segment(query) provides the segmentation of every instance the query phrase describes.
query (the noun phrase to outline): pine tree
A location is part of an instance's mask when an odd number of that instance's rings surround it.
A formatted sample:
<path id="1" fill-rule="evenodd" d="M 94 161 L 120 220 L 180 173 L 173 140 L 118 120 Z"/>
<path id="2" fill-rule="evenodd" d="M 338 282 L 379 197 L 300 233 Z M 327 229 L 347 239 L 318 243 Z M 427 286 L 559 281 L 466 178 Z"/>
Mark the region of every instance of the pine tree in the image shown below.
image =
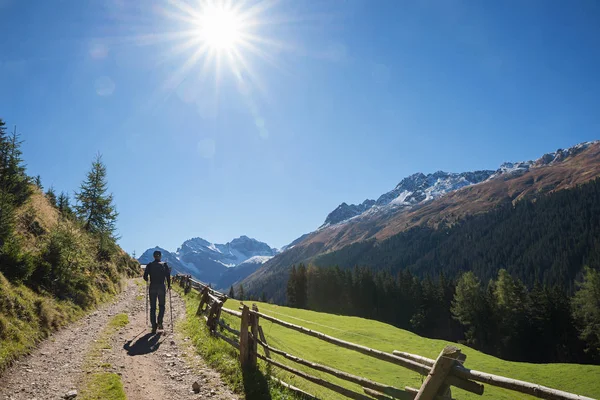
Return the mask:
<path id="1" fill-rule="evenodd" d="M 12 196 L 15 205 L 20 205 L 30 196 L 29 179 L 25 172 L 25 166 L 23 163 L 21 148 L 22 143 L 15 127 L 13 133 L 9 136 L 6 132 L 5 124 L 0 118 L 0 187 Z"/>
<path id="2" fill-rule="evenodd" d="M 481 328 L 478 323 L 480 316 L 481 310 L 480 306 L 483 299 L 479 279 L 470 271 L 463 274 L 457 284 L 454 299 L 452 302 L 451 311 L 454 318 L 464 326 L 467 330 L 465 334 L 468 344 L 477 344 L 478 332 Z"/>
<path id="3" fill-rule="evenodd" d="M 41 177 L 39 174 L 34 178 L 34 182 L 37 187 L 41 190 L 43 190 L 43 186 L 41 181 Z"/>
<path id="4" fill-rule="evenodd" d="M 286 295 L 287 295 L 287 302 L 288 306 L 293 307 L 297 307 L 298 302 L 297 301 L 297 296 L 296 292 L 297 288 L 297 274 L 296 267 L 297 266 L 293 265 L 288 279 Z"/>
<path id="5" fill-rule="evenodd" d="M 113 203 L 113 194 L 107 194 L 106 168 L 101 159 L 101 155 L 97 155 L 92 163 L 92 167 L 87 176 L 87 180 L 82 183 L 80 190 L 75 196 L 78 203 L 75 207 L 77 215 L 83 223 L 86 230 L 90 232 L 106 234 L 111 238 L 114 238 L 118 214 Z"/>
<path id="6" fill-rule="evenodd" d="M 15 218 L 14 209 L 28 197 L 30 193 L 28 185 L 28 179 L 25 173 L 25 169 L 21 157 L 20 147 L 21 143 L 18 138 L 16 128 L 11 137 L 7 135 L 6 129 L 6 125 L 2 119 L 0 119 L 0 252 L 6 240 L 12 236 L 15 222 Z"/>
<path id="7" fill-rule="evenodd" d="M 13 201 L 13 196 L 9 193 L 1 188 L 0 189 L 0 251 L 4 244 L 5 240 L 11 236 L 14 228 L 15 221 L 15 217 Z"/>
<path id="8" fill-rule="evenodd" d="M 244 299 L 244 290 L 242 285 L 241 283 L 238 290 L 239 296 L 238 300 L 243 301 Z"/>
<path id="9" fill-rule="evenodd" d="M 58 208 L 62 216 L 66 218 L 71 218 L 74 214 L 70 204 L 69 196 L 66 193 L 62 192 L 61 193 L 58 198 L 57 205 Z"/>
<path id="10" fill-rule="evenodd" d="M 587 266 L 584 269 L 584 278 L 582 282 L 578 284 L 579 289 L 575 294 L 572 300 L 573 317 L 577 322 L 579 326 L 580 338 L 586 342 L 587 346 L 587 351 L 598 356 L 600 353 L 600 272 Z"/>
<path id="11" fill-rule="evenodd" d="M 228 296 L 229 298 L 233 299 L 235 298 L 235 294 L 234 290 L 233 285 L 231 285 Z"/>
<path id="12" fill-rule="evenodd" d="M 296 302 L 296 307 L 305 309 L 307 306 L 307 270 L 304 264 L 300 264 L 297 271 L 295 288 Z"/>
<path id="13" fill-rule="evenodd" d="M 49 201 L 54 208 L 58 207 L 56 194 L 52 186 L 46 191 L 46 196 Z"/>

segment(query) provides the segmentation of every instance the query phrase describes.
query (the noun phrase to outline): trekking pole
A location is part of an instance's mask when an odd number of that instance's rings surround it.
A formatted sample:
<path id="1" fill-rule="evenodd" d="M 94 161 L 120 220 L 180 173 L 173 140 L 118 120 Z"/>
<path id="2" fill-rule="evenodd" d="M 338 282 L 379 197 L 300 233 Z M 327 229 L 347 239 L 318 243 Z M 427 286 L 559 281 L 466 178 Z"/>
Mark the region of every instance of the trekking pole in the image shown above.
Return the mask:
<path id="1" fill-rule="evenodd" d="M 174 332 L 173 323 L 172 303 L 171 290 L 171 289 L 169 286 L 169 295 L 170 311 L 171 321 L 172 333 Z"/>
<path id="2" fill-rule="evenodd" d="M 149 315 L 148 308 L 148 295 L 149 291 L 148 287 L 148 283 L 146 280 L 146 326 L 148 326 Z"/>

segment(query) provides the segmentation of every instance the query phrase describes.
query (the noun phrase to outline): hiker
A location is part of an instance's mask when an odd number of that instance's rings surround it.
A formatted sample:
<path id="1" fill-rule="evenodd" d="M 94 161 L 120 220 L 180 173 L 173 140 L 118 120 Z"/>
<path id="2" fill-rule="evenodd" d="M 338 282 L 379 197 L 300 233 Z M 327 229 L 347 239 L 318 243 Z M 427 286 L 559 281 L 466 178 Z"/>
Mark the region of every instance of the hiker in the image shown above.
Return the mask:
<path id="1" fill-rule="evenodd" d="M 152 333 L 156 333 L 157 329 L 163 330 L 163 320 L 165 312 L 166 291 L 165 282 L 166 280 L 169 290 L 171 289 L 170 270 L 166 262 L 161 262 L 162 253 L 158 250 L 153 252 L 154 260 L 146 266 L 143 278 L 148 283 L 148 276 L 150 279 L 149 289 L 150 307 L 150 319 L 152 327 Z M 156 303 L 157 297 L 159 306 L 158 322 L 156 316 Z"/>

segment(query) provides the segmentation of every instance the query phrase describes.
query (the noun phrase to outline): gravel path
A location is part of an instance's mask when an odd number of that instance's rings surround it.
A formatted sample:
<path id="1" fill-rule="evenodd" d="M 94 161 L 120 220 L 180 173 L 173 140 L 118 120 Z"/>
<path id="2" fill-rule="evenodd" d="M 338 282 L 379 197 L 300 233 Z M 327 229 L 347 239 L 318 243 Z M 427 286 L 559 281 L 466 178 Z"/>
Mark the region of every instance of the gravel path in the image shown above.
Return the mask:
<path id="1" fill-rule="evenodd" d="M 62 399 L 69 390 L 80 390 L 85 375 L 84 366 L 86 358 L 94 344 L 100 337 L 111 317 L 120 313 L 127 313 L 130 323 L 110 337 L 111 348 L 102 351 L 101 362 L 93 368 L 116 373 L 121 376 L 128 400 L 173 399 L 239 399 L 222 382 L 218 373 L 208 367 L 203 360 L 193 349 L 190 342 L 176 333 L 171 334 L 169 302 L 165 316 L 165 331 L 152 335 L 146 326 L 145 287 L 129 279 L 126 289 L 111 303 L 70 326 L 56 333 L 46 340 L 30 355 L 19 360 L 0 377 L 0 400 Z M 173 319 L 176 323 L 185 316 L 184 301 L 172 291 Z M 200 385 L 199 393 L 194 393 L 192 386 L 195 381 Z"/>

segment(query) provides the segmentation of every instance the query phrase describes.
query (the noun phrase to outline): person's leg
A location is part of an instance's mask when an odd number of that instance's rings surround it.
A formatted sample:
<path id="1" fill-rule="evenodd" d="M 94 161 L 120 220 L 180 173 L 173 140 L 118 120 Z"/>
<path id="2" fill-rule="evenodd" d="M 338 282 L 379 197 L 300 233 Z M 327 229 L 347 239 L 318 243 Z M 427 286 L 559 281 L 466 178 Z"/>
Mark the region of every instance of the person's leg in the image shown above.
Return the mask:
<path id="1" fill-rule="evenodd" d="M 156 288 L 150 287 L 149 291 L 150 303 L 150 319 L 153 332 L 155 331 L 157 327 L 156 314 L 156 303 L 159 292 L 155 289 Z"/>
<path id="2" fill-rule="evenodd" d="M 158 292 L 158 300 L 159 306 L 158 321 L 159 329 L 163 329 L 163 320 L 165 312 L 166 292 L 165 288 L 163 285 Z"/>

